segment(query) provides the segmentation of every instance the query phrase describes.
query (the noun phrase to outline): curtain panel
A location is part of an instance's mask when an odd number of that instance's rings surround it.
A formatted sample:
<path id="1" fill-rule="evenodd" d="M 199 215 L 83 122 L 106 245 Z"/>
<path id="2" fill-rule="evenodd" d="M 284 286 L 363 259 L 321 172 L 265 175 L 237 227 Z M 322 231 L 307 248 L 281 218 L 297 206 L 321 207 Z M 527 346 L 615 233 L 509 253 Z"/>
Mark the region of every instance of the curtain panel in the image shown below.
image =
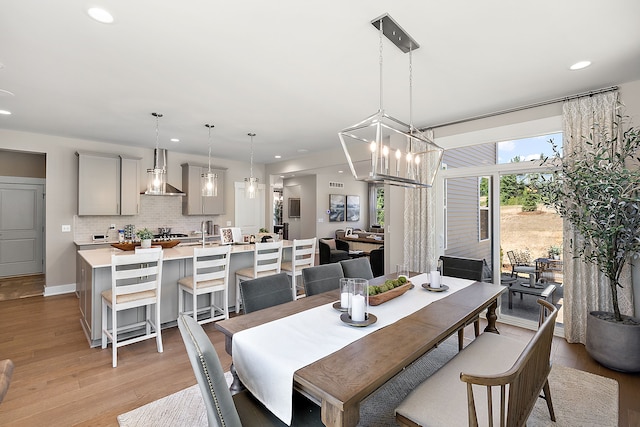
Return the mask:
<path id="1" fill-rule="evenodd" d="M 437 267 L 436 246 L 436 208 L 435 193 L 433 188 L 420 188 L 418 189 L 405 189 L 404 238 L 404 262 L 409 265 L 410 270 L 418 272 L 427 272 Z M 420 165 L 422 174 L 429 172 L 429 168 L 434 168 L 439 166 L 425 162 Z M 429 140 L 433 140 L 434 130 L 430 129 L 423 132 Z"/>
<path id="2" fill-rule="evenodd" d="M 579 246 L 585 239 L 576 232 L 568 221 L 563 220 L 564 255 L 564 302 L 565 311 L 564 315 L 565 337 L 569 343 L 586 343 L 586 326 L 588 313 L 595 310 L 613 311 L 607 277 L 599 271 L 596 265 L 584 263 L 579 257 L 574 259 L 568 243 L 573 239 Z M 564 152 L 582 151 L 585 147 L 584 141 L 590 134 L 596 139 L 601 132 L 593 132 L 594 127 L 598 127 L 611 136 L 615 130 L 613 124 L 616 118 L 618 104 L 618 92 L 614 91 L 568 101 L 563 104 Z M 624 288 L 618 290 L 620 309 L 623 314 L 633 315 L 633 305 L 630 268 L 628 263 L 620 278 Z"/>

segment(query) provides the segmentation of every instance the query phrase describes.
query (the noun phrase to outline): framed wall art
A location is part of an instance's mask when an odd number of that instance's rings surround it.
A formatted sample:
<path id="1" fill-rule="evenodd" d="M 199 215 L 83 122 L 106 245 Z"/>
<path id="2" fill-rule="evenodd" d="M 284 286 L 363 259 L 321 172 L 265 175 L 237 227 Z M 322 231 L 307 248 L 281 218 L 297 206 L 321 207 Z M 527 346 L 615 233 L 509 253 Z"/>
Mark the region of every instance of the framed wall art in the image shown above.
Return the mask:
<path id="1" fill-rule="evenodd" d="M 359 196 L 354 195 L 350 195 L 346 197 L 347 208 L 346 206 L 346 221 L 360 221 L 360 200 Z"/>
<path id="2" fill-rule="evenodd" d="M 300 198 L 289 198 L 288 201 L 288 217 L 291 218 L 300 218 Z"/>
<path id="3" fill-rule="evenodd" d="M 341 222 L 345 220 L 345 204 L 346 196 L 337 194 L 330 194 L 329 205 L 329 222 Z"/>

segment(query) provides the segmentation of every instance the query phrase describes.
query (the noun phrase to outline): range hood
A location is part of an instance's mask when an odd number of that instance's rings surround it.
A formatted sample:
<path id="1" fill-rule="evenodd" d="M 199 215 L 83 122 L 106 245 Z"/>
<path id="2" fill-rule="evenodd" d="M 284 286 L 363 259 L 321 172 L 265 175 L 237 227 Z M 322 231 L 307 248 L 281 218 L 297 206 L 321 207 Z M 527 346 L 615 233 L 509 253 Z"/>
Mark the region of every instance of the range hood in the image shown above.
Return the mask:
<path id="1" fill-rule="evenodd" d="M 156 148 L 154 151 L 154 163 L 153 168 L 147 170 L 147 175 L 151 177 L 150 180 L 152 180 L 159 175 L 164 175 L 164 183 L 159 184 L 159 190 L 154 190 L 149 183 L 146 190 L 143 194 L 148 195 L 171 196 L 185 196 L 185 193 L 170 184 L 166 182 L 167 158 L 167 150 Z"/>

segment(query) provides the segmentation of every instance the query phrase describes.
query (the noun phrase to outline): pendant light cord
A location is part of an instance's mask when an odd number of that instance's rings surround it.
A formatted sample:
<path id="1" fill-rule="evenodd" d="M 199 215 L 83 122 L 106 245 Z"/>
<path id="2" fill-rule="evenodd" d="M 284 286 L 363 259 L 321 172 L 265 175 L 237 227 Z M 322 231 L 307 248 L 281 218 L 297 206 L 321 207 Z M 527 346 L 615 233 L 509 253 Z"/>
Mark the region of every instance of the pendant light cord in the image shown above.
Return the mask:
<path id="1" fill-rule="evenodd" d="M 211 171 L 211 128 L 215 127 L 213 126 L 215 125 L 206 124 L 205 125 L 208 129 L 208 146 L 209 144 L 208 151 L 208 172 L 210 175 Z"/>
<path id="2" fill-rule="evenodd" d="M 380 83 L 379 81 L 380 87 L 380 111 L 383 111 L 383 22 L 381 18 L 380 22 L 379 35 L 379 69 Z"/>
<path id="3" fill-rule="evenodd" d="M 251 137 L 250 154 L 250 180 L 253 180 L 253 137 L 257 134 L 253 133 L 249 133 L 247 134 Z"/>

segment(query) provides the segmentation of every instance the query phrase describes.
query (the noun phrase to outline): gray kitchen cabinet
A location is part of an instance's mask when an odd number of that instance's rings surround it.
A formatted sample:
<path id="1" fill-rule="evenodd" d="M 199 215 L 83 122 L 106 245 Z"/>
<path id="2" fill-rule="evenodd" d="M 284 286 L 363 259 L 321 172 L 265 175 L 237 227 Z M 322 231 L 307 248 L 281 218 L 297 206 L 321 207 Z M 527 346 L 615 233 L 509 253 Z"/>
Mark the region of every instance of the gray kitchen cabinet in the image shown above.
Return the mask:
<path id="1" fill-rule="evenodd" d="M 216 167 L 212 167 L 212 172 L 218 174 L 218 189 L 217 196 L 213 197 L 203 197 L 201 194 L 201 174 L 208 171 L 208 166 L 186 163 L 182 165 L 182 180 L 183 190 L 187 194 L 183 199 L 183 215 L 215 215 L 224 214 L 224 194 L 225 168 Z"/>
<path id="2" fill-rule="evenodd" d="M 78 215 L 119 215 L 120 211 L 120 157 L 116 155 L 84 152 L 77 152 L 78 160 Z"/>
<path id="3" fill-rule="evenodd" d="M 81 314 L 81 324 L 87 336 L 91 336 L 92 332 L 92 314 L 93 306 L 92 297 L 93 285 L 92 281 L 93 279 L 92 268 L 86 260 L 77 253 L 76 260 L 76 292 L 79 299 L 79 307 Z"/>
<path id="4" fill-rule="evenodd" d="M 140 158 L 124 156 L 121 155 L 120 191 L 121 193 L 120 215 L 135 215 L 139 214 L 140 200 Z"/>
<path id="5" fill-rule="evenodd" d="M 140 198 L 140 158 L 110 154 L 85 152 L 77 152 L 78 160 L 78 215 L 135 215 L 139 214 Z"/>

